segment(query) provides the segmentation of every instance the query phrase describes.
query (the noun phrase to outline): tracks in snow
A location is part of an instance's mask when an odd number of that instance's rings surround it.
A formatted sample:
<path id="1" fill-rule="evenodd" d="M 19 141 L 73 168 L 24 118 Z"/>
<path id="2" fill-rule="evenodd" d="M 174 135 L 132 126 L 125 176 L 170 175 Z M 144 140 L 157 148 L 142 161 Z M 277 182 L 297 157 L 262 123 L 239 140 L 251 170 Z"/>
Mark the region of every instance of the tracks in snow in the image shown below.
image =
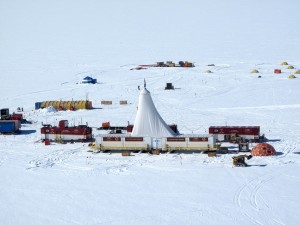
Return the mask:
<path id="1" fill-rule="evenodd" d="M 284 225 L 284 224 L 277 215 L 273 213 L 272 207 L 264 197 L 261 193 L 264 186 L 272 186 L 268 183 L 277 177 L 285 174 L 288 169 L 282 170 L 282 168 L 280 172 L 274 169 L 266 173 L 261 176 L 256 177 L 246 182 L 241 186 L 237 190 L 234 196 L 233 202 L 238 208 L 241 214 L 251 220 L 253 224 L 264 225 L 277 225 L 279 224 Z M 293 159 L 295 157 L 292 153 L 299 148 L 300 142 L 282 140 L 277 148 L 278 150 L 282 149 L 282 155 L 277 156 L 269 158 L 262 158 L 258 160 L 266 160 L 268 165 L 280 165 L 280 166 L 294 162 Z"/>
<path id="2" fill-rule="evenodd" d="M 263 176 L 256 178 L 253 179 L 247 182 L 240 187 L 234 197 L 234 201 L 236 205 L 238 205 L 241 209 L 243 206 L 243 202 L 242 204 L 243 198 L 247 197 L 248 200 L 249 198 L 250 205 L 252 208 L 258 211 L 260 210 L 260 206 L 258 203 L 259 199 L 263 200 L 264 203 L 267 208 L 269 208 L 269 206 L 264 200 L 262 196 L 258 194 L 259 190 L 263 187 L 262 186 L 274 178 L 274 176 L 267 175 L 263 175 Z"/>
<path id="3" fill-rule="evenodd" d="M 285 225 L 273 212 L 272 207 L 260 192 L 265 185 L 276 177 L 280 175 L 277 171 L 272 171 L 261 176 L 253 178 L 245 183 L 237 190 L 233 200 L 235 205 L 239 208 L 240 213 L 252 221 L 253 224 L 262 225 L 279 225 L 277 224 Z M 280 172 L 283 173 L 285 172 Z"/>
<path id="4" fill-rule="evenodd" d="M 0 154 L 0 166 L 2 166 L 2 165 L 8 158 L 7 153 L 3 151 L 1 151 Z"/>
<path id="5" fill-rule="evenodd" d="M 71 157 L 79 152 L 81 148 L 78 148 L 69 150 L 64 149 L 54 150 L 50 153 L 48 154 L 42 155 L 34 159 L 29 162 L 30 166 L 27 169 L 45 168 L 52 167 L 55 165 L 65 164 L 66 161 L 70 160 Z"/>

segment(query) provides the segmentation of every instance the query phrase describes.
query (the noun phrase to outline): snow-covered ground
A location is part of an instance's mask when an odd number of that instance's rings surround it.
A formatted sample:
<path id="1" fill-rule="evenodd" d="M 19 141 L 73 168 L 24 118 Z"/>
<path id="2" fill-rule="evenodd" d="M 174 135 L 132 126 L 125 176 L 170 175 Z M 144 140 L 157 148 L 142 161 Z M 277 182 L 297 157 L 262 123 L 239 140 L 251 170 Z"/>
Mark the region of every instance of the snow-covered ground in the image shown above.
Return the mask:
<path id="1" fill-rule="evenodd" d="M 87 225 L 110 224 L 283 224 L 297 224 L 300 205 L 299 185 L 300 141 L 300 76 L 294 80 L 286 78 L 295 71 L 279 65 L 284 60 L 299 70 L 300 32 L 298 28 L 300 2 L 296 0 L 282 1 L 185 1 L 147 1 L 142 3 L 136 0 L 122 1 L 12 1 L 0 0 L 0 108 L 8 108 L 12 111 L 23 106 L 25 118 L 34 124 L 23 125 L 21 135 L 0 135 L 0 224 L 20 225 L 25 224 L 83 224 Z M 82 143 L 46 146 L 40 142 L 41 123 L 57 124 L 60 119 L 68 119 L 72 124 L 87 123 L 93 127 L 99 127 L 103 121 L 109 121 L 113 125 L 123 125 L 134 122 L 139 92 L 138 85 L 143 86 L 144 77 L 158 111 L 167 123 L 176 123 L 181 133 L 207 133 L 210 125 L 258 125 L 279 153 L 274 157 L 255 157 L 248 161 L 250 168 L 233 168 L 231 154 L 208 158 L 206 154 L 165 154 L 161 155 L 135 154 L 131 157 L 123 157 L 119 154 L 89 153 L 87 144 Z M 34 102 L 50 100 L 83 100 L 87 98 L 92 101 L 95 109 L 89 110 L 50 112 L 34 109 Z M 144 70 L 129 70 L 141 64 L 148 64 L 168 60 L 189 60 L 195 63 L 195 68 L 151 68 Z M 93 85 L 76 84 L 89 74 L 98 80 L 99 84 Z M 175 91 L 164 91 L 167 81 L 175 86 Z M 102 99 L 114 101 L 111 106 L 101 106 Z M 127 100 L 129 105 L 119 105 L 119 100 Z M 282 69 L 282 74 L 273 74 L 275 68 Z M 260 74 L 250 74 L 252 69 L 258 69 Z M 212 74 L 203 73 L 208 69 L 212 70 Z M 215 63 L 215 67 L 207 67 L 211 63 Z"/>

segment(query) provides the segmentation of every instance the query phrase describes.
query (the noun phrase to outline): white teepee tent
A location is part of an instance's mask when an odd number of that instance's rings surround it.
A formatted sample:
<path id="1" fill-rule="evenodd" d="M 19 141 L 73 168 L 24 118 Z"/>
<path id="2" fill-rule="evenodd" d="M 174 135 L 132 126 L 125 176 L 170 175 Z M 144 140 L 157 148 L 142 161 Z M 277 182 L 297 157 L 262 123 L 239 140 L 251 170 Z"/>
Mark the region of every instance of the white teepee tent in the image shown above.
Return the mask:
<path id="1" fill-rule="evenodd" d="M 149 91 L 148 91 L 145 86 L 141 91 L 139 96 L 139 100 L 138 109 L 133 129 L 131 136 L 141 136 L 146 137 L 144 136 L 153 137 L 171 137 L 176 135 L 174 131 L 170 128 L 162 118 L 155 107 L 155 106 L 153 102 Z"/>

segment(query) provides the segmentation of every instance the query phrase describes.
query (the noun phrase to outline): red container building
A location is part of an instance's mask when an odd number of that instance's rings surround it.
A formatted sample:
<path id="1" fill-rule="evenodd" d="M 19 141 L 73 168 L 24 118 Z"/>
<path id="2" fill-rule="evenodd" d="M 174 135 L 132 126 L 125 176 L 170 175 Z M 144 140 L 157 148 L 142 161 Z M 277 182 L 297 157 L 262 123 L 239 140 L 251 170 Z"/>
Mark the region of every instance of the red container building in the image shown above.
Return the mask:
<path id="1" fill-rule="evenodd" d="M 281 69 L 275 69 L 274 72 L 276 74 L 281 74 Z"/>
<path id="2" fill-rule="evenodd" d="M 42 140 L 44 140 L 49 139 L 50 141 L 63 142 L 84 142 L 91 141 L 92 139 L 92 128 L 87 126 L 88 125 L 82 125 L 69 127 L 68 122 L 67 120 L 63 120 L 59 121 L 59 126 L 44 125 L 41 129 Z"/>
<path id="3" fill-rule="evenodd" d="M 230 141 L 235 141 L 239 138 L 255 142 L 258 142 L 260 137 L 260 127 L 258 126 L 213 126 L 209 127 L 209 134 L 210 134 L 214 135 L 217 141 L 227 141 L 232 142 Z"/>

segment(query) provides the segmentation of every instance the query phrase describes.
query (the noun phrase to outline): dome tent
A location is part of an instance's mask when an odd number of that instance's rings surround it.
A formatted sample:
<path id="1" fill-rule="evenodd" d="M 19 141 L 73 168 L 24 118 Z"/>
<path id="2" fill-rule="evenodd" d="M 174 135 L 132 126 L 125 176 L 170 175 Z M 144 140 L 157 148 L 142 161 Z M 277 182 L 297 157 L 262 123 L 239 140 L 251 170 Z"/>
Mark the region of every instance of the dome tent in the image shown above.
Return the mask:
<path id="1" fill-rule="evenodd" d="M 256 70 L 253 70 L 249 73 L 259 73 L 259 71 L 255 69 Z"/>
<path id="2" fill-rule="evenodd" d="M 288 65 L 288 63 L 287 62 L 283 62 L 279 65 Z"/>
<path id="3" fill-rule="evenodd" d="M 154 104 L 149 91 L 146 89 L 146 85 L 143 86 L 145 87 L 141 90 L 139 98 L 138 109 L 134 124 L 134 125 L 131 136 L 135 136 L 135 137 L 139 136 L 158 137 L 172 137 L 177 135 L 174 132 L 166 123 L 162 118 L 158 112 Z"/>
<path id="4" fill-rule="evenodd" d="M 294 74 L 300 74 L 300 70 L 296 70 Z"/>
<path id="5" fill-rule="evenodd" d="M 294 69 L 294 66 L 290 65 L 286 68 L 289 69 Z"/>
<path id="6" fill-rule="evenodd" d="M 89 76 L 85 76 L 87 77 L 83 78 L 82 83 L 85 84 L 96 84 L 97 83 L 97 79 L 95 79 Z"/>
<path id="7" fill-rule="evenodd" d="M 288 77 L 289 79 L 293 79 L 297 77 L 294 75 L 289 75 Z"/>
<path id="8" fill-rule="evenodd" d="M 276 152 L 273 146 L 269 144 L 265 143 L 261 143 L 257 145 L 252 149 L 251 154 L 253 156 L 271 156 L 276 155 Z"/>

